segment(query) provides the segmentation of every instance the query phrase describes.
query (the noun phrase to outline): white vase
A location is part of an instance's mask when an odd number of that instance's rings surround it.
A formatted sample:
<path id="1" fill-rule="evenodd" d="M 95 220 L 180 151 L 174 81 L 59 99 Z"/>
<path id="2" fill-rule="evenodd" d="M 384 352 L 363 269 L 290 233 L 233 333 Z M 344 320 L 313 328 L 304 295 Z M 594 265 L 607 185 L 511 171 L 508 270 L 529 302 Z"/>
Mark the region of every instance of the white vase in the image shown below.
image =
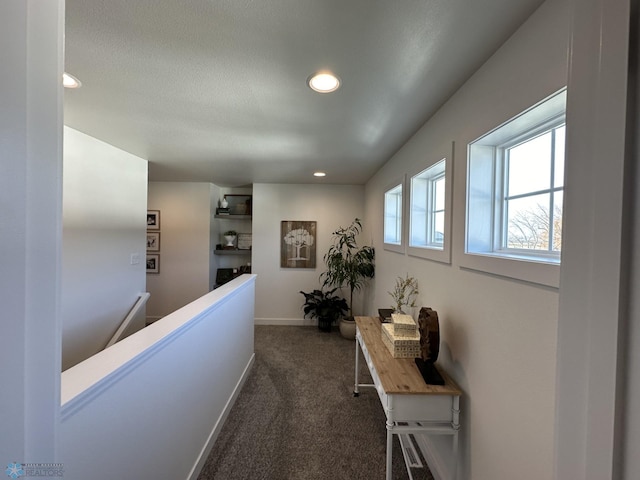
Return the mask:
<path id="1" fill-rule="evenodd" d="M 343 318 L 341 319 L 339 325 L 340 332 L 343 337 L 350 340 L 354 340 L 356 333 L 356 327 L 355 320 L 353 320 L 353 317 L 348 317 L 352 319 L 350 320 Z"/>
<path id="2" fill-rule="evenodd" d="M 234 241 L 236 237 L 232 235 L 224 235 L 224 237 L 227 242 L 226 246 L 229 247 L 234 247 Z"/>
<path id="3" fill-rule="evenodd" d="M 228 206 L 228 200 L 227 202 L 226 198 L 225 196 L 221 202 L 221 207 L 223 208 L 227 208 Z"/>

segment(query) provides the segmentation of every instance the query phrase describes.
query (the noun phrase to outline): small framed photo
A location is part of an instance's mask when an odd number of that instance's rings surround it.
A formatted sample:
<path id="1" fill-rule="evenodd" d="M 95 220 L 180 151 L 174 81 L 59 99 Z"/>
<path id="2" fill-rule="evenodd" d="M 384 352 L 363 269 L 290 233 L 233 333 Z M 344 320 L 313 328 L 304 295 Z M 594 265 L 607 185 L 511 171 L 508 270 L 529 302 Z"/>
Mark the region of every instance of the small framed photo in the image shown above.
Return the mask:
<path id="1" fill-rule="evenodd" d="M 159 274 L 159 270 L 160 254 L 147 254 L 146 259 L 146 274 Z"/>
<path id="2" fill-rule="evenodd" d="M 252 247 L 252 234 L 250 233 L 239 233 L 237 237 L 237 248 L 240 250 L 250 250 Z"/>
<path id="3" fill-rule="evenodd" d="M 146 249 L 147 252 L 160 252 L 160 232 L 147 232 Z"/>
<path id="4" fill-rule="evenodd" d="M 160 211 L 156 210 L 151 210 L 147 211 L 147 230 L 160 230 Z"/>

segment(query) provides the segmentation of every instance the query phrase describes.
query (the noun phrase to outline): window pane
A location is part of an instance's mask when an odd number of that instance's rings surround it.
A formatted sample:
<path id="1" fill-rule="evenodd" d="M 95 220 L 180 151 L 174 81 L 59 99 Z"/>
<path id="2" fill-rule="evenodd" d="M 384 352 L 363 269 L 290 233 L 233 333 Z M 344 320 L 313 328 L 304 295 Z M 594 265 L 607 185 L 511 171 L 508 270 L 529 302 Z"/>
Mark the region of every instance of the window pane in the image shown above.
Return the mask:
<path id="1" fill-rule="evenodd" d="M 440 211 L 444 210 L 445 206 L 445 178 L 441 177 L 434 182 L 434 187 L 435 194 L 434 196 L 435 200 L 434 211 Z"/>
<path id="2" fill-rule="evenodd" d="M 385 193 L 384 202 L 385 202 L 384 221 L 384 243 L 401 244 L 402 216 L 402 186 L 400 185 Z"/>
<path id="3" fill-rule="evenodd" d="M 555 158 L 554 181 L 554 187 L 562 187 L 564 184 L 564 168 L 565 146 L 565 125 L 556 129 L 555 148 Z"/>
<path id="4" fill-rule="evenodd" d="M 444 222 L 445 220 L 444 211 L 434 213 L 434 219 L 433 217 L 434 225 L 434 231 L 432 234 L 432 244 L 443 245 L 444 243 Z"/>
<path id="5" fill-rule="evenodd" d="M 411 178 L 411 197 L 409 246 L 434 248 L 439 250 L 443 249 L 444 216 L 445 204 L 445 160 L 443 159 Z"/>
<path id="6" fill-rule="evenodd" d="M 562 242 L 562 224 L 563 202 L 563 192 L 561 191 L 554 194 L 554 205 L 553 228 L 553 233 L 552 250 L 557 252 L 561 252 Z"/>
<path id="7" fill-rule="evenodd" d="M 508 196 L 512 196 L 551 188 L 550 187 L 551 159 L 551 131 L 544 134 L 508 150 Z"/>
<path id="8" fill-rule="evenodd" d="M 508 214 L 507 223 L 507 248 L 548 250 L 549 244 L 550 227 L 549 206 L 550 194 L 543 194 L 511 200 L 506 202 L 506 206 Z"/>

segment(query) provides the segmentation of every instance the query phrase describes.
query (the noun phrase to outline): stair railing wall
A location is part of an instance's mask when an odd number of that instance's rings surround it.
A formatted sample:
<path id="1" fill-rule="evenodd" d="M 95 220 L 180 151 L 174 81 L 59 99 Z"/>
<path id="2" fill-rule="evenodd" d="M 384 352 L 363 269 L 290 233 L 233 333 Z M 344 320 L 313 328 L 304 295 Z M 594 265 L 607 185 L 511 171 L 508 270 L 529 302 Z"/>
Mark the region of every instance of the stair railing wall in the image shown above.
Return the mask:
<path id="1" fill-rule="evenodd" d="M 253 363 L 254 355 L 254 313 L 255 275 L 243 275 L 115 344 L 63 373 L 61 391 L 60 457 L 64 465 L 64 474 L 67 479 L 109 480 L 115 477 L 195 480 Z"/>

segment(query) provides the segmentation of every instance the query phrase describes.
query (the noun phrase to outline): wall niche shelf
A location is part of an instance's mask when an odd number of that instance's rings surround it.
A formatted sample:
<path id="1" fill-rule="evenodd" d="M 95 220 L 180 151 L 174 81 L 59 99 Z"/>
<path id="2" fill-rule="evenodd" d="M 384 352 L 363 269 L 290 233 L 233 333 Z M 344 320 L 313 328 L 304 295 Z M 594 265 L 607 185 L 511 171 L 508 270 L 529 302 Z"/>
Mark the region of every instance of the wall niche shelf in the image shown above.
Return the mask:
<path id="1" fill-rule="evenodd" d="M 215 255 L 251 255 L 251 250 L 249 249 L 217 249 L 213 251 Z"/>
<path id="2" fill-rule="evenodd" d="M 251 272 L 252 247 L 252 194 L 246 194 L 224 193 L 222 199 L 218 201 L 215 210 L 211 212 L 211 221 L 210 228 L 212 233 L 211 242 L 217 247 L 212 250 L 213 254 L 212 268 L 216 269 L 215 279 L 211 278 L 212 284 L 212 290 L 242 274 Z M 236 236 L 231 244 L 224 234 L 227 230 L 234 232 Z"/>
<path id="3" fill-rule="evenodd" d="M 224 219 L 247 220 L 252 218 L 252 216 L 250 215 L 233 215 L 231 214 L 227 215 L 223 215 L 215 214 L 214 218 L 223 219 Z"/>

